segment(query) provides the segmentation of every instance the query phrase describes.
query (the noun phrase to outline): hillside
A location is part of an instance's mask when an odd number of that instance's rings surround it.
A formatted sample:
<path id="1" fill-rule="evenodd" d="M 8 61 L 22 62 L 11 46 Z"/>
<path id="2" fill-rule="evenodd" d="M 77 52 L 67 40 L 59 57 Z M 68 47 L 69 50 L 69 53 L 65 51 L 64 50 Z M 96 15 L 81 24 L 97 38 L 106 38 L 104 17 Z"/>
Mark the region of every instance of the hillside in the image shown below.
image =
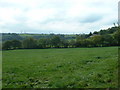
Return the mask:
<path id="1" fill-rule="evenodd" d="M 30 34 L 28 33 L 24 34 L 10 33 L 2 33 L 2 39 L 3 43 L 4 41 L 16 39 L 17 40 L 23 40 L 28 37 L 32 37 L 36 39 L 47 38 L 49 38 L 53 36 L 55 34 Z M 90 34 L 68 34 L 70 35 L 66 34 L 56 34 L 63 38 L 67 40 L 71 40 L 76 38 L 76 35 L 80 35 L 86 38 L 87 38 L 92 35 L 96 34 L 97 35 L 101 35 L 112 34 L 117 31 L 118 27 L 111 27 L 113 28 L 109 28 L 105 30 L 96 31 L 92 33 L 90 31 Z M 1 42 L 1 38 L 0 40 Z"/>

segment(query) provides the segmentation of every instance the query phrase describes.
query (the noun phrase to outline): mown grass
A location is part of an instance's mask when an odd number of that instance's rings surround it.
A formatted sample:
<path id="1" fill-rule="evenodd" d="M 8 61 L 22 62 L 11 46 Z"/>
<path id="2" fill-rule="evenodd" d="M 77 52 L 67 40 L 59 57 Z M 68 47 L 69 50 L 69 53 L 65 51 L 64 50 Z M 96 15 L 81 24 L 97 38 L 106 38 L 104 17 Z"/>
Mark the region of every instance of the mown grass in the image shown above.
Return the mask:
<path id="1" fill-rule="evenodd" d="M 118 63 L 118 52 L 117 47 L 104 47 L 100 48 L 79 48 L 59 49 L 34 49 L 24 50 L 13 50 L 3 51 L 3 88 L 114 88 L 118 86 L 117 81 L 118 73 L 117 75 Z"/>

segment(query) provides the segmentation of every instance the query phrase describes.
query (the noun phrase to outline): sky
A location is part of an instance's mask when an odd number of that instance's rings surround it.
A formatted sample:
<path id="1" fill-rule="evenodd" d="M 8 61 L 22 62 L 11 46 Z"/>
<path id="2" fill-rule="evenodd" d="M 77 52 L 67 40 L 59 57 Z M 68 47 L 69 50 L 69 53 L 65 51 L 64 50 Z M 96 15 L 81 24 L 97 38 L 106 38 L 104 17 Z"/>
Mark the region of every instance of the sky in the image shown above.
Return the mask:
<path id="1" fill-rule="evenodd" d="M 105 29 L 109 28 L 113 26 L 113 23 L 117 23 L 118 21 L 118 1 L 120 0 L 0 0 L 0 32 L 7 33 L 43 33 L 50 34 L 48 33 L 65 34 L 80 34 L 92 32 L 102 30 L 100 29 Z"/>

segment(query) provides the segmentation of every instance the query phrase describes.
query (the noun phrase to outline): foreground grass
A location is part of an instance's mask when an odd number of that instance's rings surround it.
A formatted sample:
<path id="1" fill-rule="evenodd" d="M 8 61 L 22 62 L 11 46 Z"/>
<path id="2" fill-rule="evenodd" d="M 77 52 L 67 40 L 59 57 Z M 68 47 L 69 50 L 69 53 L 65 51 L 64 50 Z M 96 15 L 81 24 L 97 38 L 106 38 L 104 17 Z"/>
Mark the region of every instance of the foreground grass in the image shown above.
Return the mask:
<path id="1" fill-rule="evenodd" d="M 118 56 L 117 47 L 104 47 L 102 48 L 80 48 L 60 49 L 48 49 L 20 50 L 15 50 L 3 51 L 3 88 L 113 88 L 117 87 L 117 60 Z"/>

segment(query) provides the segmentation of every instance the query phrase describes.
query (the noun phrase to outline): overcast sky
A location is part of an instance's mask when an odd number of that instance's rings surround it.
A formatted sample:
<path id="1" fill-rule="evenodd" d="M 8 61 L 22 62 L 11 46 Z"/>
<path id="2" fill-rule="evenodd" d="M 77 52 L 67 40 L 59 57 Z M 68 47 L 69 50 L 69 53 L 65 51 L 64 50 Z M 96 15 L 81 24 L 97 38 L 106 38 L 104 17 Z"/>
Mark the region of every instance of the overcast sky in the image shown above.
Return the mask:
<path id="1" fill-rule="evenodd" d="M 62 33 L 66 34 L 81 33 L 87 33 L 95 31 L 100 31 L 98 30 L 108 28 L 113 26 L 113 23 L 116 23 L 118 18 L 118 1 L 120 0 L 0 0 L 0 32 L 15 32 L 19 33 L 23 32 L 30 33 Z"/>

